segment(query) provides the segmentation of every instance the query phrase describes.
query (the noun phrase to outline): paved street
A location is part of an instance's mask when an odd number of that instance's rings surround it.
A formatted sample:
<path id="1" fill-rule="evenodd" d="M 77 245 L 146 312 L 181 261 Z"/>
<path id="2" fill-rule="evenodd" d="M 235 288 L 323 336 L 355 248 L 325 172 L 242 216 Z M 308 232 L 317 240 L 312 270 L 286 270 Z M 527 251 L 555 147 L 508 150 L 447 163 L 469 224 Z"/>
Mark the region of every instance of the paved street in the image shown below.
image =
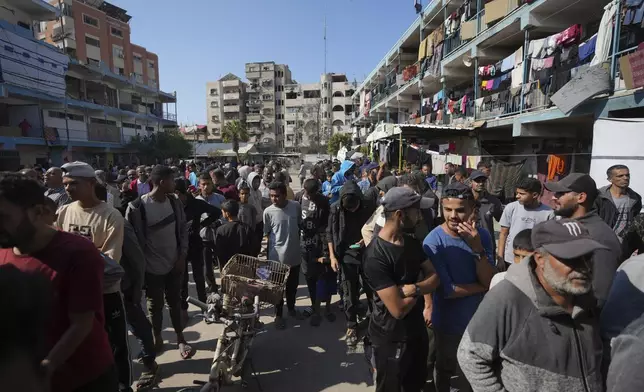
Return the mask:
<path id="1" fill-rule="evenodd" d="M 287 320 L 287 330 L 277 331 L 273 326 L 272 310 L 264 310 L 262 320 L 266 324 L 265 332 L 256 337 L 252 350 L 253 360 L 263 391 L 334 391 L 353 392 L 373 390 L 367 364 L 363 352 L 347 354 L 346 346 L 343 340 L 344 330 L 344 315 L 336 311 L 337 320 L 333 323 L 328 323 L 325 319 L 320 327 L 311 327 L 307 320 L 301 321 Z M 186 339 L 198 350 L 195 356 L 189 360 L 181 360 L 176 345 L 176 337 L 169 324 L 169 317 L 166 311 L 164 336 L 167 351 L 160 355 L 158 359 L 163 379 L 159 386 L 159 391 L 176 391 L 182 388 L 191 386 L 194 379 L 206 381 L 217 339 L 222 328 L 219 324 L 207 325 L 200 319 L 192 317 L 190 323 L 185 332 Z M 297 305 L 300 310 L 310 305 L 305 282 L 301 279 L 299 288 Z M 257 383 L 250 379 L 249 388 L 243 389 L 238 385 L 226 389 L 232 391 L 258 391 Z M 132 353 L 135 357 L 139 350 L 136 342 L 132 337 L 131 342 Z M 292 173 L 294 191 L 299 191 L 299 179 Z M 134 363 L 135 378 L 140 374 L 141 365 Z M 191 317 L 197 314 L 197 308 L 190 306 Z M 194 295 L 194 286 L 191 279 L 191 290 Z"/>

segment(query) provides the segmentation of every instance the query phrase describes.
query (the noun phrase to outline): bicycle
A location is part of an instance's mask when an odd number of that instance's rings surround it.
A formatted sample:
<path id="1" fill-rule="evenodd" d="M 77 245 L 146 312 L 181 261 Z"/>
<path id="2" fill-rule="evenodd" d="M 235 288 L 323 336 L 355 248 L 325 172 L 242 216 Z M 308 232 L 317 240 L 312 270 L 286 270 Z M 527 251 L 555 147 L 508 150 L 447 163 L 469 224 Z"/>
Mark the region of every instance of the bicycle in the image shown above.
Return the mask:
<path id="1" fill-rule="evenodd" d="M 276 305 L 282 300 L 285 285 L 289 272 L 289 266 L 276 262 L 238 254 L 232 257 L 222 271 L 221 287 L 223 298 L 217 293 L 210 294 L 206 304 L 190 296 L 186 301 L 202 309 L 205 323 L 223 323 L 225 327 L 218 340 L 207 382 L 193 381 L 196 385 L 201 385 L 200 392 L 219 392 L 224 386 L 232 384 L 232 377 L 241 376 L 242 387 L 248 386 L 246 378 L 250 370 L 255 374 L 249 353 L 254 339 L 262 327 L 259 317 L 261 303 Z M 261 386 L 256 378 L 260 391 Z M 184 389 L 185 392 L 195 389 Z"/>

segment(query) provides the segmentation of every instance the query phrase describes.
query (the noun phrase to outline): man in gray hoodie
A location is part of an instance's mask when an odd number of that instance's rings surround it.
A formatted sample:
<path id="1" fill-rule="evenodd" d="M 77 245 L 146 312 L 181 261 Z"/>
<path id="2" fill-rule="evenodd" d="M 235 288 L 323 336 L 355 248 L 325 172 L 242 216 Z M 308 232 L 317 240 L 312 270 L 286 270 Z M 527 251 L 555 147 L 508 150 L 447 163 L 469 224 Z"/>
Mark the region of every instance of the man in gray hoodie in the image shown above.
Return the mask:
<path id="1" fill-rule="evenodd" d="M 557 182 L 547 182 L 544 187 L 553 193 L 553 203 L 556 215 L 565 218 L 572 218 L 583 224 L 588 230 L 592 238 L 607 247 L 607 250 L 599 250 L 593 253 L 592 259 L 594 276 L 593 281 L 593 290 L 601 310 L 608 296 L 617 268 L 623 260 L 619 239 L 610 226 L 604 222 L 593 208 L 597 194 L 596 183 L 588 174 L 578 173 L 570 173 L 569 175 Z"/>
<path id="2" fill-rule="evenodd" d="M 602 346 L 599 336 L 598 313 L 592 293 L 592 253 L 605 247 L 591 238 L 587 229 L 574 219 L 544 221 L 533 228 L 532 237 L 535 254 L 510 267 L 504 280 L 498 284 L 486 295 L 468 326 L 458 349 L 458 361 L 473 390 L 478 392 L 519 391 L 547 392 L 555 391 L 578 392 L 592 392 L 604 390 L 600 371 Z"/>
<path id="3" fill-rule="evenodd" d="M 617 234 L 621 241 L 634 217 L 638 215 L 642 208 L 642 197 L 630 188 L 630 172 L 628 167 L 624 165 L 614 165 L 607 169 L 607 178 L 612 184 L 599 189 L 599 196 L 595 202 L 595 206 L 599 215 Z"/>

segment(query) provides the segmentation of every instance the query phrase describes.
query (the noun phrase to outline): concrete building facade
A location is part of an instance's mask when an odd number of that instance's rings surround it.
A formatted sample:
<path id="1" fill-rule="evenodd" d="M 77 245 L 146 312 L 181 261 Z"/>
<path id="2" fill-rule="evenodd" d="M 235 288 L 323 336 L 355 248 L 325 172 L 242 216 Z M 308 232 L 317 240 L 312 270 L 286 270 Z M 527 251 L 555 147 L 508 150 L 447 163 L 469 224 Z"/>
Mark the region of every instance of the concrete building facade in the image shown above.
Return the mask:
<path id="1" fill-rule="evenodd" d="M 240 78 L 233 74 L 229 73 L 217 81 L 207 83 L 207 125 L 208 131 L 207 136 L 207 140 L 219 143 L 222 139 L 221 132 L 224 126 L 228 123 L 235 120 L 246 123 L 246 84 Z M 249 130 L 252 138 L 256 138 L 257 134 Z"/>
<path id="2" fill-rule="evenodd" d="M 20 166 L 39 163 L 59 165 L 69 160 L 84 160 L 100 166 L 121 161 L 130 163 L 136 156 L 136 152 L 128 150 L 127 144 L 135 135 L 146 137 L 165 129 L 176 128 L 176 95 L 163 92 L 159 88 L 158 57 L 143 48 L 130 43 L 129 16 L 125 10 L 103 1 L 43 1 L 1 0 L 0 23 L 4 44 L 0 49 L 0 169 L 12 170 Z"/>

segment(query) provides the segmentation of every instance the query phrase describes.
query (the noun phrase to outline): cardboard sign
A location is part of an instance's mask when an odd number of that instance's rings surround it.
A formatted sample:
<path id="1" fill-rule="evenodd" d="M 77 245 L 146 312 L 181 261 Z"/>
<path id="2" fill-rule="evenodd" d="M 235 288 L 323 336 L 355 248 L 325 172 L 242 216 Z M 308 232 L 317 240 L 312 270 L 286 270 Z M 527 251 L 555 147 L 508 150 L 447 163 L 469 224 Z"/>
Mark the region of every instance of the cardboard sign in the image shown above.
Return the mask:
<path id="1" fill-rule="evenodd" d="M 590 67 L 581 71 L 550 98 L 551 100 L 563 113 L 567 114 L 589 99 L 601 93 L 609 92 L 611 88 L 610 83 L 610 77 L 607 69 L 602 64 Z"/>

